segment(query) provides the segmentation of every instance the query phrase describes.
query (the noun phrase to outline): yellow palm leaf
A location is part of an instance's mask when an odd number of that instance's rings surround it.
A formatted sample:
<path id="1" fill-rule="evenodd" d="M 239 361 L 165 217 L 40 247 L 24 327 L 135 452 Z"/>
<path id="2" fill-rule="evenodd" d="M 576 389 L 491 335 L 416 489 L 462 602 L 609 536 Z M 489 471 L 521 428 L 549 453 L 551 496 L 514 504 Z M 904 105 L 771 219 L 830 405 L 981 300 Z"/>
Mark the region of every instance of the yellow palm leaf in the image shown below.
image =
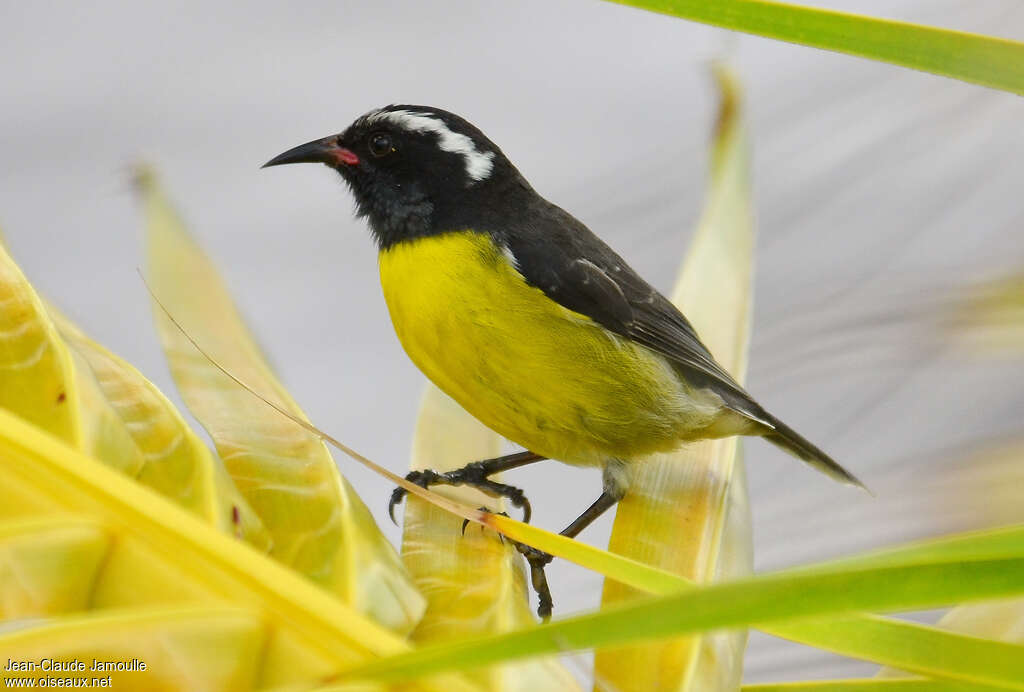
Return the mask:
<path id="1" fill-rule="evenodd" d="M 98 525 L 62 517 L 44 517 L 0 522 L 0 621 L 54 615 L 87 609 L 98 571 L 110 548 L 110 536 Z"/>
<path id="2" fill-rule="evenodd" d="M 510 544 L 499 539 L 497 534 L 472 524 L 462 535 L 462 519 L 411 495 L 405 508 L 402 557 L 427 603 L 427 611 L 412 636 L 416 643 L 425 644 L 510 631 L 536 623 L 529 606 L 522 558 Z M 414 438 L 411 469 L 455 470 L 469 462 L 498 456 L 502 439 L 463 410 L 457 403 L 432 385 L 428 385 L 423 397 Z M 579 689 L 573 677 L 555 659 L 545 658 L 493 667 L 469 675 L 484 688 L 498 692 Z M 501 512 L 505 504 L 472 488 L 434 486 L 436 491 L 462 503 Z"/>
<path id="3" fill-rule="evenodd" d="M 407 643 L 297 574 L 161 496 L 84 455 L 24 420 L 0 409 L 0 458 L 3 462 L 4 502 L 0 504 L 0 565 L 5 607 L 5 615 L 20 617 L 46 615 L 47 592 L 65 599 L 56 610 L 84 609 L 78 614 L 20 623 L 23 627 L 0 632 L 0 648 L 6 660 L 25 661 L 56 658 L 144 661 L 148 670 L 122 671 L 115 676 L 123 689 L 228 690 L 263 688 L 302 683 L 304 689 L 329 680 L 333 674 L 371 658 L 407 651 Z M 468 689 L 462 679 L 447 677 L 415 684 L 416 689 Z M 21 671 L 2 671 L 0 678 L 19 677 Z"/>
<path id="4" fill-rule="evenodd" d="M 164 349 L 183 399 L 210 435 L 227 469 L 272 536 L 272 556 L 307 576 L 349 604 L 395 630 L 408 633 L 421 616 L 424 604 L 395 552 L 379 530 L 365 505 L 340 473 L 325 445 L 240 388 L 194 349 L 161 310 L 156 310 L 156 319 Z M 151 173 L 139 175 L 147 225 L 149 279 L 160 300 L 204 348 L 233 373 L 295 415 L 305 416 L 277 379 L 247 329 L 214 266 L 188 234 Z"/>
<path id="5" fill-rule="evenodd" d="M 39 679 L 51 677 L 105 681 L 104 687 L 162 692 L 178 692 L 184 690 L 225 691 L 254 689 L 259 677 L 260 652 L 265 645 L 268 632 L 256 614 L 247 610 L 205 606 L 200 608 L 140 609 L 124 612 L 106 612 L 71 618 L 14 633 L 5 638 L 5 651 L 16 652 L 17 660 L 38 662 L 48 659 L 72 662 L 77 666 L 74 670 L 59 672 L 38 669 L 23 677 Z"/>
<path id="6" fill-rule="evenodd" d="M 690 444 L 678 452 L 657 456 L 637 466 L 629 493 L 619 506 L 609 547 L 612 551 L 700 582 L 748 574 L 752 567 L 752 547 L 744 470 L 736 437 Z M 753 265 L 753 227 L 748 188 L 746 143 L 742 126 L 738 83 L 727 69 L 716 70 L 722 97 L 712 158 L 710 198 L 673 294 L 673 301 L 684 311 L 719 362 L 742 382 L 746 367 Z M 598 677 L 616 690 L 701 690 L 734 689 L 739 685 L 746 631 L 676 639 L 597 652 L 595 665 Z M 603 606 L 639 596 L 638 591 L 606 580 L 602 602 Z"/>
<path id="7" fill-rule="evenodd" d="M 171 402 L 135 368 L 89 338 L 71 321 L 52 306 L 47 308 L 62 337 L 88 364 L 108 402 L 122 420 L 141 454 L 143 464 L 135 479 L 184 506 L 223 530 L 243 538 L 259 548 L 269 550 L 270 536 L 248 503 L 240 494 L 221 463 L 191 429 Z"/>
<path id="8" fill-rule="evenodd" d="M 1024 348 L 1024 274 L 1019 273 L 985 282 L 975 287 L 945 313 L 947 333 L 944 338 L 951 338 L 961 343 L 979 355 L 1018 358 Z"/>
<path id="9" fill-rule="evenodd" d="M 0 406 L 37 425 L 79 449 L 134 477 L 143 466 L 143 460 L 123 422 L 105 399 L 88 366 L 78 354 L 68 349 L 58 334 L 41 300 L 4 247 L 0 243 Z"/>

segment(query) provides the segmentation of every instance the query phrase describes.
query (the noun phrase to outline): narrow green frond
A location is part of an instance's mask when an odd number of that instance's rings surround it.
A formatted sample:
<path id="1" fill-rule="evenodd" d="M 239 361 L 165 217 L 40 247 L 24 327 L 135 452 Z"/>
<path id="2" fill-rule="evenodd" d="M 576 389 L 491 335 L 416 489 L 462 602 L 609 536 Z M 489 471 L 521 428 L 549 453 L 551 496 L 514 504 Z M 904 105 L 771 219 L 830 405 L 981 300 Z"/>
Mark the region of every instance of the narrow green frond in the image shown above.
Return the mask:
<path id="1" fill-rule="evenodd" d="M 849 679 L 847 680 L 830 680 L 799 682 L 769 683 L 745 685 L 741 688 L 742 692 L 985 692 L 1000 689 L 956 682 L 925 679 L 912 679 L 896 681 L 888 681 L 872 679 Z"/>
<path id="2" fill-rule="evenodd" d="M 408 654 L 379 661 L 348 671 L 348 676 L 390 680 L 428 672 L 468 668 L 540 654 L 637 642 L 703 631 L 759 624 L 763 626 L 819 616 L 852 614 L 858 611 L 920 609 L 952 603 L 1024 593 L 1024 542 L 1019 543 L 1016 557 L 964 559 L 959 556 L 901 565 L 895 554 L 891 566 L 810 569 L 803 573 L 775 573 L 729 583 L 695 587 L 673 595 L 608 608 L 599 613 L 554 622 L 545 627 L 461 643 L 424 648 Z M 971 639 L 969 649 L 977 654 L 977 646 L 987 646 L 985 656 L 991 666 L 985 681 L 1010 689 L 1024 689 L 1024 647 Z"/>
<path id="3" fill-rule="evenodd" d="M 612 0 L 618 3 L 728 29 L 908 67 L 1019 94 L 1024 94 L 1024 43 L 1005 39 L 843 12 L 760 0 Z"/>

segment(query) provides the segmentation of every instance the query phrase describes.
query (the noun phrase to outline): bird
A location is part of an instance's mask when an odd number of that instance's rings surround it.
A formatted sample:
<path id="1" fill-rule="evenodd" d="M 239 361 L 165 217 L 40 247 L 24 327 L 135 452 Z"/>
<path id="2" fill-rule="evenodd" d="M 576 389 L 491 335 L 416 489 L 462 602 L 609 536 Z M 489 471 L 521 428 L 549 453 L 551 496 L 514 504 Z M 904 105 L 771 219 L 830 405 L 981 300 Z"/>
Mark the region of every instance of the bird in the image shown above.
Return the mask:
<path id="1" fill-rule="evenodd" d="M 684 315 L 580 220 L 540 195 L 492 140 L 466 119 L 440 108 L 396 103 L 361 115 L 340 133 L 301 144 L 271 159 L 263 167 L 318 162 L 336 170 L 354 197 L 356 216 L 365 218 L 377 247 L 381 287 L 396 335 L 410 359 L 432 382 L 486 426 L 526 450 L 493 459 L 480 460 L 452 472 L 415 471 L 407 477 L 420 485 L 466 484 L 511 500 L 530 519 L 530 504 L 520 489 L 490 480 L 493 474 L 548 459 L 602 469 L 602 495 L 561 533 L 572 538 L 626 495 L 633 465 L 655 453 L 671 451 L 688 442 L 737 435 L 760 436 L 836 480 L 863 488 L 863 484 L 822 450 L 763 408 L 714 358 Z M 550 617 L 552 602 L 544 568 L 552 556 L 516 543 L 528 561 L 541 617 Z M 390 512 L 404 493 L 398 488 L 391 498 Z"/>

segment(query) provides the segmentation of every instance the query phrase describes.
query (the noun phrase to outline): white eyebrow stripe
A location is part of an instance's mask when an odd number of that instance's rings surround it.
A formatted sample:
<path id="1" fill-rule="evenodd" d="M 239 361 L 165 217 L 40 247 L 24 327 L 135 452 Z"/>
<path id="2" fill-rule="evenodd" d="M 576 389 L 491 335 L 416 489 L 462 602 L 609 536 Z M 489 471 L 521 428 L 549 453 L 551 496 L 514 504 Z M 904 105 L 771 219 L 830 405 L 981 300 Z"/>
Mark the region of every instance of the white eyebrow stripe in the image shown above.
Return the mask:
<path id="1" fill-rule="evenodd" d="M 418 132 L 432 132 L 439 136 L 439 146 L 442 150 L 461 155 L 464 159 L 467 175 L 474 181 L 479 182 L 489 177 L 493 168 L 494 153 L 489 151 L 483 152 L 479 151 L 470 137 L 451 131 L 443 121 L 427 113 L 402 110 L 394 111 L 376 111 L 365 116 L 365 121 L 371 124 L 382 120 L 386 120 L 409 131 Z"/>

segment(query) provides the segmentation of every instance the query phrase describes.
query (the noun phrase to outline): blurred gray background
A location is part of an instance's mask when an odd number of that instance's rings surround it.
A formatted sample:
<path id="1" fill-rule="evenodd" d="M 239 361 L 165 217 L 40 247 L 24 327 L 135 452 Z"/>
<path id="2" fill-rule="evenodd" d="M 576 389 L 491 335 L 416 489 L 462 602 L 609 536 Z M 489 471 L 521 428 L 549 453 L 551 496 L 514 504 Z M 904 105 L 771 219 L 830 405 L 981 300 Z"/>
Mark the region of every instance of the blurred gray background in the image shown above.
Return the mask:
<path id="1" fill-rule="evenodd" d="M 943 331 L 944 313 L 971 285 L 1024 268 L 1024 102 L 1018 97 L 912 71 L 718 30 L 592 0 L 246 3 L 15 3 L 0 3 L 0 151 L 0 220 L 15 257 L 32 281 L 100 341 L 127 358 L 169 393 L 174 391 L 153 330 L 148 300 L 135 269 L 142 261 L 140 218 L 128 184 L 127 165 L 141 158 L 155 163 L 196 236 L 220 266 L 245 314 L 291 390 L 317 424 L 396 471 L 404 471 L 423 378 L 405 357 L 394 337 L 378 287 L 374 248 L 339 179 L 319 166 L 260 171 L 260 163 L 297 143 L 338 131 L 365 110 L 392 102 L 426 103 L 457 111 L 488 132 L 541 192 L 588 223 L 658 287 L 668 291 L 700 209 L 705 186 L 707 140 L 716 99 L 708 68 L 711 58 L 730 56 L 746 85 L 759 232 L 757 288 L 749 388 L 765 405 L 830 451 L 877 492 L 875 500 L 833 484 L 757 439 L 747 445 L 758 569 L 769 569 L 986 522 L 986 485 L 957 482 L 971 452 L 1024 436 L 1024 360 L 979 357 Z M 820 5 L 1024 39 L 1024 6 L 1014 0 L 951 2 L 853 0 Z M 536 524 L 559 530 L 598 494 L 599 474 L 546 463 L 514 475 L 533 498 Z M 869 675 L 875 667 L 753 634 L 747 661 L 747 681 Z M 600 595 L 600 577 L 558 562 L 550 571 L 558 614 L 593 608 Z M 398 538 L 384 511 L 390 487 L 342 458 L 338 460 L 390 537 Z M 584 539 L 604 546 L 611 519 L 584 533 Z"/>

